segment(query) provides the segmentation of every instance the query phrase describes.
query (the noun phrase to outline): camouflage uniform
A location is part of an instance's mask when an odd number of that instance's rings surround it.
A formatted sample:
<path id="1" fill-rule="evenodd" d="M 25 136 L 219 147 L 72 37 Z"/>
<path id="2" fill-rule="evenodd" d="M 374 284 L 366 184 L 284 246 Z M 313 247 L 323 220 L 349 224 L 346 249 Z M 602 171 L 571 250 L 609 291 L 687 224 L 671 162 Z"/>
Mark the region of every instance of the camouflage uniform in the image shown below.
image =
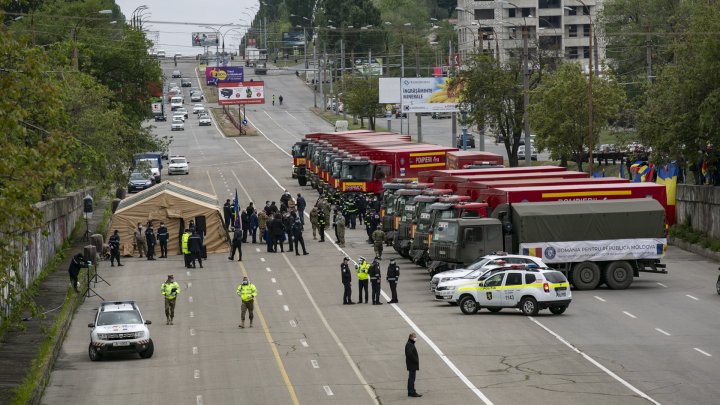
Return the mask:
<path id="1" fill-rule="evenodd" d="M 383 246 L 385 239 L 385 233 L 382 229 L 378 228 L 372 234 L 372 238 L 375 252 L 375 256 L 381 259 L 382 258 Z"/>
<path id="2" fill-rule="evenodd" d="M 311 211 L 310 212 L 310 221 L 312 226 L 313 238 L 313 239 L 317 239 L 316 234 L 318 230 L 318 207 L 313 207 Z"/>

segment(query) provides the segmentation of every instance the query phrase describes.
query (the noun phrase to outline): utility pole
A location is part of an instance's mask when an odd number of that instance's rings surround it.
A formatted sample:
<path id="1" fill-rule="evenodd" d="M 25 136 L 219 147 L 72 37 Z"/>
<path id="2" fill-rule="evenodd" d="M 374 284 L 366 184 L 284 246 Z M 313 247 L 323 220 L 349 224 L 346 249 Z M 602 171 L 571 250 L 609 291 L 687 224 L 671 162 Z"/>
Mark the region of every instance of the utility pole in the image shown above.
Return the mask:
<path id="1" fill-rule="evenodd" d="M 314 77 L 311 83 L 313 86 L 314 104 L 314 108 L 318 108 L 317 101 L 317 91 L 319 71 L 318 68 L 318 61 L 316 49 L 317 49 L 317 45 L 315 42 L 315 38 L 313 38 L 313 49 L 314 71 Z"/>
<path id="2" fill-rule="evenodd" d="M 650 37 L 650 29 L 649 25 L 646 25 L 646 38 L 645 42 L 646 48 L 646 70 L 647 78 L 648 82 L 652 82 L 652 50 L 651 45 L 652 45 Z"/>
<path id="3" fill-rule="evenodd" d="M 341 74 L 340 72 L 341 78 L 342 90 L 344 94 L 345 88 L 344 78 L 345 74 L 345 56 L 344 43 L 344 39 L 340 39 L 341 61 L 340 60 L 341 67 Z M 346 108 L 343 108 L 343 120 L 347 120 Z"/>
<path id="4" fill-rule="evenodd" d="M 404 53 L 404 39 L 403 37 L 403 42 L 401 42 L 401 48 L 400 46 L 401 54 L 401 76 L 400 74 L 401 79 L 405 77 Z M 402 92 L 401 95 L 401 104 L 400 109 L 401 107 L 400 120 L 400 134 L 403 134 L 403 124 L 404 120 L 403 116 L 407 113 L 404 112 L 404 107 L 402 104 Z M 408 135 L 409 133 L 409 125 L 408 127 Z"/>
<path id="5" fill-rule="evenodd" d="M 525 166 L 532 166 L 531 155 L 531 143 L 528 114 L 529 102 L 529 79 L 528 58 L 529 60 L 528 51 L 528 37 L 527 26 L 523 26 L 523 60 L 522 64 L 523 74 L 523 87 L 524 91 L 523 98 L 523 114 L 525 147 Z"/>
<path id="6" fill-rule="evenodd" d="M 593 24 L 591 19 L 590 29 L 589 47 L 589 69 L 588 73 L 589 77 L 588 84 L 588 145 L 587 143 L 588 151 L 588 168 L 591 176 L 593 172 L 593 149 L 594 145 L 593 138 L 593 95 L 592 93 L 593 75 Z"/>
<path id="7" fill-rule="evenodd" d="M 456 143 L 457 135 L 457 113 L 452 111 L 451 116 L 451 140 L 450 147 L 455 147 Z M 448 54 L 448 68 L 447 77 L 449 78 L 452 72 L 454 59 L 452 53 L 453 47 L 452 40 L 449 40 L 448 45 L 449 43 Z"/>
<path id="8" fill-rule="evenodd" d="M 327 55 L 326 44 L 323 44 L 323 53 L 321 63 L 322 68 L 320 71 L 320 85 L 319 85 L 321 100 L 321 108 L 324 112 L 326 109 L 327 103 L 325 95 L 324 85 L 325 77 L 325 70 L 327 62 Z"/>
<path id="9" fill-rule="evenodd" d="M 306 70 L 308 69 L 307 50 L 307 40 L 306 29 L 307 28 L 303 27 L 304 41 L 304 65 Z"/>

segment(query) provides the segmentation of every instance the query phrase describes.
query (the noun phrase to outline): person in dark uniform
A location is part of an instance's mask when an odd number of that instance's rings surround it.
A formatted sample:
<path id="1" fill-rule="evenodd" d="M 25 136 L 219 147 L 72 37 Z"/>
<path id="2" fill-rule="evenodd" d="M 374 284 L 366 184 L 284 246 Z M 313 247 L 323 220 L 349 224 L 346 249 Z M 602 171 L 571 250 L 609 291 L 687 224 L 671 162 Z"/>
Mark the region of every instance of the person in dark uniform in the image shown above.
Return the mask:
<path id="1" fill-rule="evenodd" d="M 284 246 L 282 238 L 284 231 L 284 226 L 283 219 L 279 213 L 275 213 L 272 222 L 270 223 L 269 228 L 270 234 L 273 242 L 272 247 L 273 252 L 277 253 L 277 248 L 279 243 L 281 252 L 284 252 Z"/>
<path id="2" fill-rule="evenodd" d="M 160 222 L 160 225 L 157 232 L 157 239 L 159 243 L 161 252 L 161 258 L 167 258 L 168 251 L 167 247 L 168 245 L 169 235 L 167 227 L 164 224 L 164 222 Z"/>
<path id="3" fill-rule="evenodd" d="M 154 256 L 155 249 L 156 239 L 152 226 L 152 222 L 148 222 L 147 228 L 145 232 L 146 241 L 147 247 L 147 255 L 146 253 L 147 260 L 156 260 Z"/>
<path id="4" fill-rule="evenodd" d="M 294 222 L 294 217 L 290 214 L 284 214 L 283 219 L 283 223 L 289 247 L 289 252 L 293 252 L 293 238 L 294 232 L 293 233 Z"/>
<path id="5" fill-rule="evenodd" d="M 360 225 L 363 225 L 363 222 L 365 218 L 367 205 L 367 201 L 365 195 L 359 194 L 356 198 L 357 215 L 359 222 Z"/>
<path id="6" fill-rule="evenodd" d="M 120 266 L 124 266 L 120 262 L 120 239 L 118 230 L 114 230 L 113 234 L 110 238 L 108 244 L 110 248 L 110 253 L 111 267 L 113 267 L 116 260 L 119 267 Z"/>
<path id="7" fill-rule="evenodd" d="M 189 222 L 188 229 L 191 234 L 195 232 L 196 228 L 196 226 L 194 220 L 191 219 Z"/>
<path id="8" fill-rule="evenodd" d="M 398 303 L 396 287 L 397 287 L 397 283 L 399 279 L 399 267 L 396 263 L 394 258 L 389 260 L 391 261 L 388 266 L 386 278 L 390 286 L 391 294 L 391 299 L 388 303 Z"/>
<path id="9" fill-rule="evenodd" d="M 383 305 L 380 301 L 380 295 L 381 287 L 380 283 L 381 279 L 381 272 L 380 267 L 379 260 L 376 256 L 375 258 L 370 266 L 369 272 L 369 276 L 371 283 L 371 296 L 373 305 Z"/>
<path id="10" fill-rule="evenodd" d="M 293 239 L 296 256 L 301 254 L 299 252 L 299 247 L 302 247 L 303 255 L 307 255 L 309 254 L 306 250 L 302 233 L 303 231 L 303 225 L 295 212 L 291 212 L 291 218 L 293 218 L 294 223 L 292 224 L 292 228 L 291 232 L 293 236 Z"/>
<path id="11" fill-rule="evenodd" d="M 416 333 L 410 333 L 405 348 L 406 365 L 408 372 L 408 377 L 407 388 L 409 397 L 420 397 L 423 395 L 417 393 L 415 389 L 415 383 L 416 373 L 419 369 L 419 356 L 415 346 L 416 338 Z"/>
<path id="12" fill-rule="evenodd" d="M 355 304 L 351 299 L 351 285 L 352 279 L 348 262 L 349 262 L 349 258 L 345 257 L 341 266 L 341 277 L 342 283 L 344 287 L 343 298 L 343 305 L 351 305 Z"/>
<path id="13" fill-rule="evenodd" d="M 247 243 L 247 237 L 248 233 L 250 230 L 250 220 L 248 212 L 246 210 L 242 210 L 240 216 L 240 221 L 242 233 L 242 243 Z"/>
<path id="14" fill-rule="evenodd" d="M 318 210 L 317 219 L 318 226 L 319 230 L 319 238 L 320 236 L 319 242 L 324 242 L 325 240 L 325 234 L 326 218 L 325 214 L 323 210 Z"/>
<path id="15" fill-rule="evenodd" d="M 298 214 L 298 216 L 302 224 L 304 225 L 304 213 L 307 205 L 306 201 L 303 196 L 299 193 L 298 192 L 296 202 L 296 206 Z"/>
<path id="16" fill-rule="evenodd" d="M 202 239 L 196 229 L 191 235 L 188 240 L 188 247 L 190 251 L 190 257 L 192 268 L 195 268 L 195 260 L 199 261 L 199 267 L 203 269 L 202 260 Z"/>
<path id="17" fill-rule="evenodd" d="M 73 258 L 69 266 L 68 272 L 72 287 L 75 291 L 79 293 L 78 289 L 79 285 L 78 279 L 81 268 L 88 268 L 89 264 L 84 257 L 82 253 L 77 253 Z"/>
<path id="18" fill-rule="evenodd" d="M 230 260 L 234 260 L 235 252 L 237 250 L 239 254 L 239 260 L 237 261 L 242 261 L 242 238 L 243 234 L 242 230 L 238 228 L 234 228 L 234 231 L 232 241 L 232 248 L 230 256 L 227 258 Z"/>
<path id="19" fill-rule="evenodd" d="M 223 214 L 224 220 L 225 230 L 229 229 L 232 219 L 233 211 L 232 206 L 230 198 L 229 200 L 228 198 L 223 206 Z"/>

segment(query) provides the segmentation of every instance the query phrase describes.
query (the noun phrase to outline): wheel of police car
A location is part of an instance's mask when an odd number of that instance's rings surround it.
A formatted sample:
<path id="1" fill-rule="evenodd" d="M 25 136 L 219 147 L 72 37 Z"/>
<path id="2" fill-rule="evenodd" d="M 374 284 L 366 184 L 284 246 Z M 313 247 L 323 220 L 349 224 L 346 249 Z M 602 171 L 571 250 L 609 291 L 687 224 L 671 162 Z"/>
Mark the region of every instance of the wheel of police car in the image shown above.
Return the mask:
<path id="1" fill-rule="evenodd" d="M 465 296 L 460 300 L 459 305 L 462 312 L 467 315 L 471 314 L 475 314 L 480 308 L 478 304 L 473 297 L 469 296 Z"/>
<path id="2" fill-rule="evenodd" d="M 559 315 L 563 314 L 567 308 L 567 306 L 551 306 L 549 309 L 552 314 Z"/>
<path id="3" fill-rule="evenodd" d="M 500 307 L 489 307 L 488 310 L 493 313 L 497 313 L 501 311 L 503 309 Z"/>
<path id="4" fill-rule="evenodd" d="M 718 294 L 720 295 L 720 277 L 719 277 L 716 283 L 716 289 Z"/>
<path id="5" fill-rule="evenodd" d="M 534 316 L 538 314 L 539 308 L 536 300 L 532 297 L 524 297 L 520 303 L 520 308 L 523 314 L 529 316 Z"/>
<path id="6" fill-rule="evenodd" d="M 98 361 L 102 359 L 102 355 L 103 354 L 99 353 L 98 348 L 94 347 L 91 343 L 88 350 L 89 357 L 91 361 Z"/>
<path id="7" fill-rule="evenodd" d="M 594 289 L 600 284 L 601 272 L 599 266 L 595 263 L 586 261 L 585 262 L 577 263 L 573 268 L 572 281 L 575 287 L 579 290 L 590 290 Z"/>
<path id="8" fill-rule="evenodd" d="M 148 346 L 148 347 L 145 351 L 141 352 L 139 352 L 140 357 L 144 359 L 146 359 L 151 358 L 154 352 L 154 345 L 152 341 L 151 341 Z"/>
<path id="9" fill-rule="evenodd" d="M 605 272 L 605 282 L 609 288 L 618 290 L 623 289 L 627 289 L 631 284 L 633 280 L 633 271 L 631 265 L 626 261 L 616 261 L 618 262 L 613 262 L 608 265 Z"/>

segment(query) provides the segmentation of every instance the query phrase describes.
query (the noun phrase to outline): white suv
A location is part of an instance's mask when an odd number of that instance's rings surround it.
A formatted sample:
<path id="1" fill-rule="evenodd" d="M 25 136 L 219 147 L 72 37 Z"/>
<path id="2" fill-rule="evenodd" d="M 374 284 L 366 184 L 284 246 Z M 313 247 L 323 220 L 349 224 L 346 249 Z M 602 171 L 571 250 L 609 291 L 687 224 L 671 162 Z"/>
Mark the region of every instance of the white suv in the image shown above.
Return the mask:
<path id="1" fill-rule="evenodd" d="M 92 328 L 90 335 L 89 356 L 92 361 L 101 360 L 104 354 L 113 353 L 137 353 L 143 358 L 149 358 L 153 356 L 154 346 L 147 326 L 152 322 L 148 320 L 144 320 L 135 301 L 104 301 L 98 309 L 93 323 L 89 323 L 88 327 Z"/>
<path id="2" fill-rule="evenodd" d="M 169 175 L 178 174 L 189 174 L 189 162 L 185 157 L 181 156 L 173 156 L 169 158 L 168 173 Z"/>
<path id="3" fill-rule="evenodd" d="M 454 277 L 445 279 L 437 285 L 434 293 L 436 301 L 440 301 L 447 302 L 452 305 L 457 305 L 457 303 L 453 298 L 456 289 L 460 287 L 482 281 L 495 274 L 501 271 L 513 269 L 541 268 L 534 264 L 518 264 L 508 265 L 501 262 L 489 264 L 471 272 L 462 277 Z"/>
<path id="4" fill-rule="evenodd" d="M 564 313 L 571 301 L 571 293 L 568 281 L 561 272 L 549 269 L 541 269 L 527 268 L 525 269 L 510 269 L 499 272 L 482 281 L 472 281 L 455 289 L 452 299 L 457 302 L 463 314 L 474 314 L 483 307 L 492 312 L 498 312 L 503 308 L 519 308 L 523 314 L 530 316 L 536 315 L 540 309 L 549 308 L 552 313 L 556 315 Z"/>
<path id="5" fill-rule="evenodd" d="M 472 272 L 475 275 L 479 275 L 486 270 L 494 266 L 517 264 L 534 264 L 540 268 L 548 268 L 541 259 L 533 256 L 517 255 L 513 255 L 502 252 L 497 252 L 494 254 L 485 256 L 481 259 L 465 268 L 455 269 L 442 272 L 436 274 L 432 277 L 430 285 L 430 291 L 435 292 L 438 285 L 442 282 L 469 276 Z"/>

